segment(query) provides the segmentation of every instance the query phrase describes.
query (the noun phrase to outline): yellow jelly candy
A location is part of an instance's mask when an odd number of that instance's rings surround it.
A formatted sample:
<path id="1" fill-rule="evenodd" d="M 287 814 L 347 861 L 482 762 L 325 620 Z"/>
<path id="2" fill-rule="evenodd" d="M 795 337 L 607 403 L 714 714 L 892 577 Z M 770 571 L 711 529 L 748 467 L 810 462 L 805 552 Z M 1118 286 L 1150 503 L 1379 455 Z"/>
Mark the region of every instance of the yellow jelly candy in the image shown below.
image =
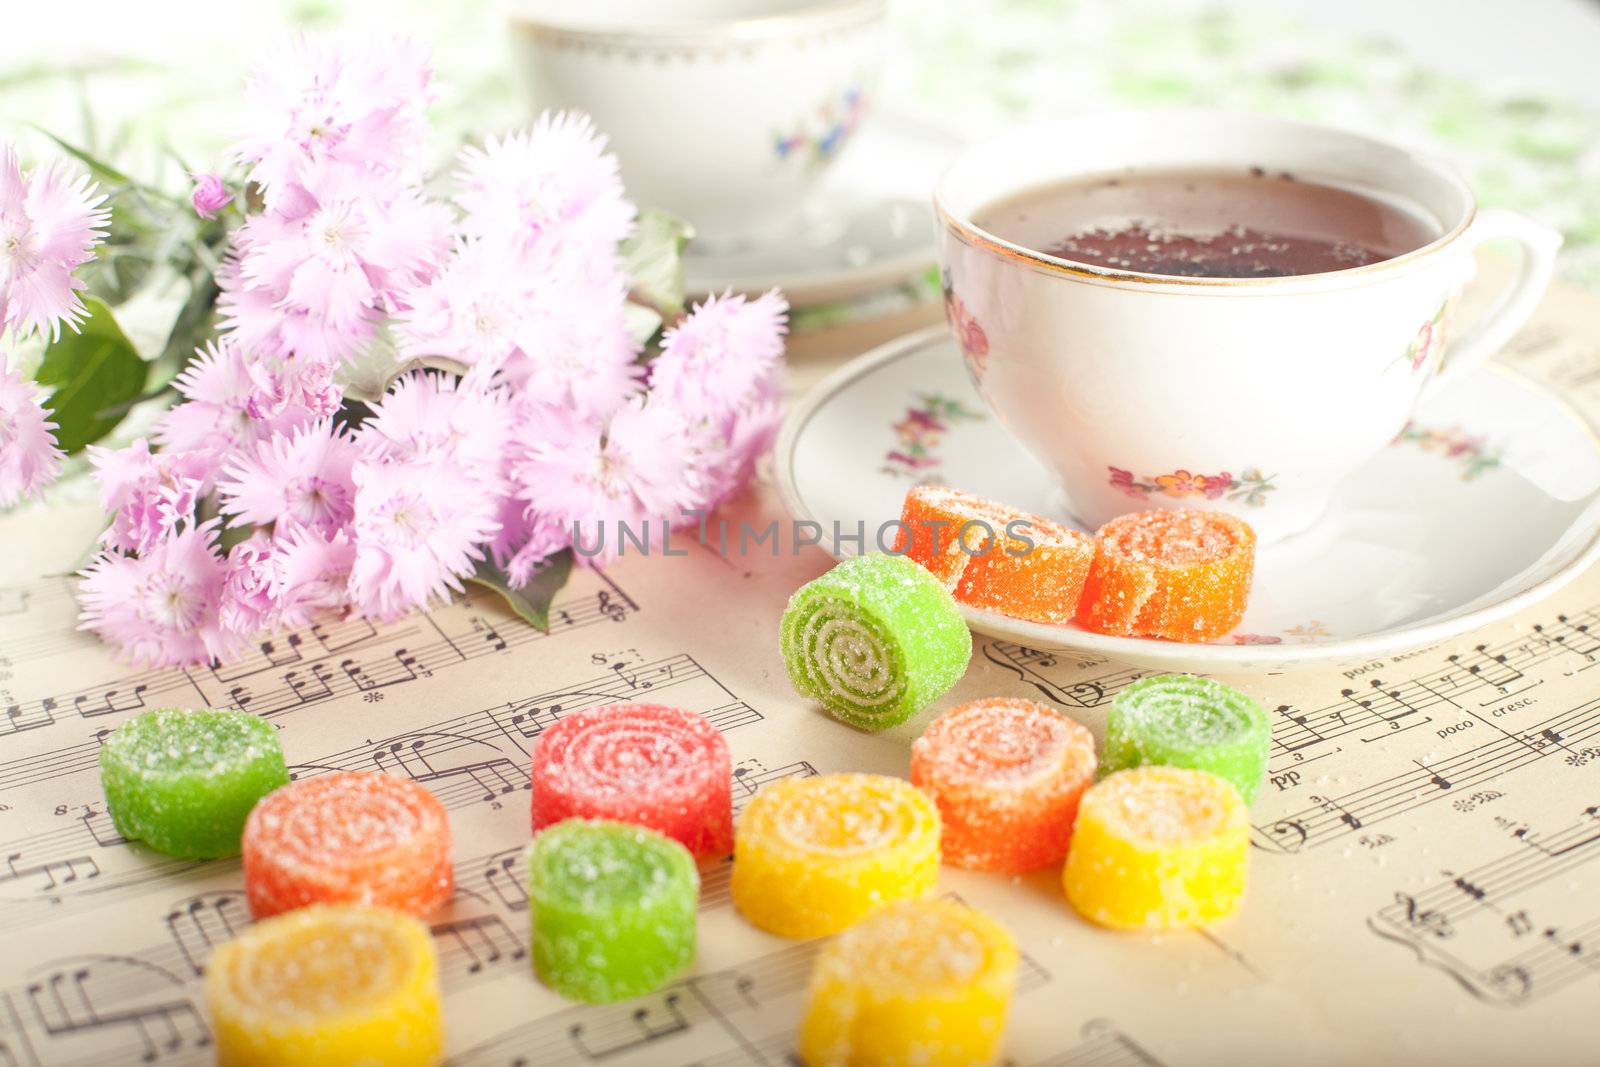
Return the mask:
<path id="1" fill-rule="evenodd" d="M 812 972 L 808 1007 L 797 1038 L 800 1058 L 807 1067 L 964 1067 L 993 1062 L 998 1052 L 1016 976 L 1018 952 L 1011 935 L 993 919 L 962 904 L 946 900 L 901 901 L 880 909 L 821 950 Z"/>
<path id="2" fill-rule="evenodd" d="M 1249 850 L 1247 810 L 1236 789 L 1226 780 L 1205 771 L 1152 765 L 1116 772 L 1088 790 L 1080 804 L 1063 878 L 1067 898 L 1081 915 L 1104 926 L 1129 929 L 1161 929 L 1194 926 L 1228 916 L 1238 907 L 1245 889 Z"/>
<path id="3" fill-rule="evenodd" d="M 343 904 L 310 906 L 262 922 L 213 951 L 204 984 L 214 1026 L 218 1067 L 339 1067 L 357 1063 L 379 1067 L 427 1067 L 441 1062 L 443 1045 L 436 952 L 427 927 L 414 918 L 385 909 Z"/>
<path id="4" fill-rule="evenodd" d="M 904 780 L 869 774 L 842 774 L 782 779 L 762 788 L 742 812 L 737 828 L 731 890 L 734 903 L 750 922 L 772 933 L 794 938 L 815 937 L 839 932 L 889 901 L 923 896 L 935 886 L 939 861 L 939 817 L 928 797 Z"/>

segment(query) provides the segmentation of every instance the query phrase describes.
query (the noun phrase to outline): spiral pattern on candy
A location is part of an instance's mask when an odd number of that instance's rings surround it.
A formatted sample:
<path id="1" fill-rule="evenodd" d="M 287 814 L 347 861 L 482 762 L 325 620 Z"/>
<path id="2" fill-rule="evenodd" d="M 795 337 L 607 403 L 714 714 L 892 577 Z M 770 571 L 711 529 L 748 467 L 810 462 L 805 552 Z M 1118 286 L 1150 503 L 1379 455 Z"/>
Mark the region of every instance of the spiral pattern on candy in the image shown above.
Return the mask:
<path id="1" fill-rule="evenodd" d="M 1108 634 L 1153 637 L 1186 642 L 1210 641 L 1236 628 L 1245 613 L 1253 576 L 1255 532 L 1242 520 L 1220 512 L 1184 509 L 1126 514 L 1106 523 L 1095 535 L 1095 555 L 1082 593 L 1077 620 L 1084 628 Z"/>
<path id="2" fill-rule="evenodd" d="M 866 773 L 783 779 L 762 788 L 743 811 L 738 823 L 731 889 L 734 904 L 755 925 L 781 936 L 804 938 L 839 932 L 890 900 L 921 897 L 933 888 L 938 874 L 940 825 L 937 811 L 927 796 L 905 781 Z"/>
<path id="3" fill-rule="evenodd" d="M 339 773 L 298 780 L 270 794 L 255 807 L 245 825 L 242 851 L 246 893 L 252 914 L 258 919 L 318 902 L 345 902 L 378 905 L 421 916 L 446 903 L 454 890 L 449 825 L 445 809 L 429 791 L 417 783 L 380 773 Z"/>
<path id="4" fill-rule="evenodd" d="M 535 831 L 572 817 L 619 820 L 650 828 L 678 841 L 696 855 L 725 855 L 732 849 L 731 759 L 725 739 L 701 714 L 658 705 L 630 704 L 603 707 L 567 715 L 541 734 L 532 756 L 532 824 Z"/>
<path id="5" fill-rule="evenodd" d="M 1024 700 L 991 698 L 963 704 L 939 716 L 912 746 L 911 782 L 934 797 L 941 815 L 943 861 L 960 867 L 1018 873 L 1060 863 L 1066 856 L 1079 800 L 1095 772 L 1094 738 L 1085 727 L 1043 705 Z"/>
<path id="6" fill-rule="evenodd" d="M 1264 780 L 1270 748 L 1270 721 L 1260 705 L 1242 692 L 1220 682 L 1191 675 L 1159 675 L 1138 680 L 1115 695 L 1109 712 L 1101 767 L 1106 773 L 1152 763 L 1208 771 L 1231 782 L 1247 804 L 1253 802 Z"/>
<path id="7" fill-rule="evenodd" d="M 884 729 L 904 721 L 951 688 L 964 672 L 971 653 L 971 637 L 950 593 L 922 568 L 898 556 L 872 555 L 849 559 L 793 593 L 781 622 L 781 647 L 791 679 L 798 691 L 819 701 L 841 721 L 868 730 Z"/>
<path id="8" fill-rule="evenodd" d="M 1116 772 L 1087 790 L 1081 802 L 1062 882 L 1072 907 L 1089 920 L 1114 928 L 1151 930 L 1197 926 L 1226 916 L 1237 909 L 1245 891 L 1249 848 L 1247 808 L 1231 783 L 1208 772 L 1152 765 Z"/>
<path id="9" fill-rule="evenodd" d="M 206 970 L 205 991 L 214 1031 L 218 1067 L 343 1067 L 355 1063 L 403 1067 L 430 1067 L 442 1060 L 443 1041 L 436 953 L 428 929 L 413 918 L 388 910 L 349 905 L 318 905 L 264 921 L 214 950 Z"/>
<path id="10" fill-rule="evenodd" d="M 992 1062 L 999 1051 L 1019 959 L 1015 941 L 999 923 L 970 907 L 948 900 L 897 901 L 863 920 L 822 949 L 812 970 L 806 1012 L 796 1041 L 801 1060 L 808 1067 L 961 1067 Z"/>

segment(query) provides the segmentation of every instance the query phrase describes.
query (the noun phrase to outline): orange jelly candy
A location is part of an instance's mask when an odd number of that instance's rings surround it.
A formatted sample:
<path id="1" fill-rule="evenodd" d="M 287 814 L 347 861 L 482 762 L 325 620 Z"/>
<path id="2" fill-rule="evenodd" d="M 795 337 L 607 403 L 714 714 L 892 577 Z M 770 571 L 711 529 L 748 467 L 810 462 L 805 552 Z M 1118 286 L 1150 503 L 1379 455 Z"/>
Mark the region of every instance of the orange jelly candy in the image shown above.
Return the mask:
<path id="1" fill-rule="evenodd" d="M 356 903 L 378 906 L 422 917 L 448 901 L 453 891 L 450 830 L 445 808 L 424 786 L 382 773 L 339 772 L 295 781 L 267 795 L 252 809 L 243 831 L 242 854 L 246 894 L 252 917 L 259 919 L 316 903 Z"/>
<path id="2" fill-rule="evenodd" d="M 1093 543 L 1084 534 L 1039 516 L 968 493 L 941 486 L 917 486 L 905 496 L 896 551 L 924 567 L 948 587 L 959 602 L 1025 620 L 1062 625 L 1072 621 L 1093 556 Z"/>
<path id="3" fill-rule="evenodd" d="M 1095 553 L 1076 620 L 1087 629 L 1114 635 L 1154 637 L 1187 642 L 1211 641 L 1238 626 L 1245 609 L 1253 576 L 1255 535 L 1247 523 L 1224 513 L 1195 510 L 1160 510 L 1124 515 L 1105 524 L 1095 535 Z"/>

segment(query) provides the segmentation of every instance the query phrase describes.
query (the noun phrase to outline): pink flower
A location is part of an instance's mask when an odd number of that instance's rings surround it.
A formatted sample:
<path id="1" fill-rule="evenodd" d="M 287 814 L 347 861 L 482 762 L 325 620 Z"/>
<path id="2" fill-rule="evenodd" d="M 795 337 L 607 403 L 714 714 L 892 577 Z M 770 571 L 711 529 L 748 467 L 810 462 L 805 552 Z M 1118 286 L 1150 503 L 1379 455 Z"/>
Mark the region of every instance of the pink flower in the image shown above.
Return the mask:
<path id="1" fill-rule="evenodd" d="M 355 514 L 355 489 L 351 471 L 361 455 L 358 446 L 327 419 L 286 435 L 275 435 L 261 442 L 252 452 L 234 458 L 226 467 L 217 487 L 224 511 L 240 520 L 259 525 L 274 523 L 305 526 L 330 534 L 347 525 Z"/>
<path id="2" fill-rule="evenodd" d="M 581 562 L 601 565 L 617 555 L 620 522 L 639 534 L 658 534 L 663 525 L 678 525 L 685 521 L 684 510 L 700 507 L 705 500 L 704 476 L 697 466 L 693 432 L 674 408 L 637 400 L 624 405 L 602 426 L 586 427 L 577 421 L 552 417 L 541 426 L 529 427 L 543 435 L 527 445 L 523 457 L 513 465 L 517 495 L 528 502 L 535 521 L 578 531 L 573 535 Z"/>
<path id="3" fill-rule="evenodd" d="M 606 416 L 637 390 L 640 372 L 634 361 L 638 351 L 623 314 L 627 285 L 613 252 L 607 252 L 605 277 L 599 280 L 595 266 L 586 274 L 568 269 L 551 245 L 520 244 L 505 239 L 459 241 L 454 253 L 431 281 L 404 294 L 409 310 L 402 313 L 397 331 L 402 351 L 412 357 L 444 356 L 490 373 L 501 370 L 506 386 L 550 404 L 564 405 L 593 416 Z"/>
<path id="4" fill-rule="evenodd" d="M 606 143 L 585 114 L 545 112 L 530 129 L 488 140 L 482 149 L 470 146 L 462 150 L 456 201 L 464 211 L 463 232 L 475 238 L 515 235 L 559 242 L 581 256 L 608 254 L 632 231 L 636 208 L 625 199 L 616 158 L 605 151 Z"/>
<path id="5" fill-rule="evenodd" d="M 191 204 L 195 212 L 200 218 L 210 220 L 232 201 L 232 195 L 220 177 L 213 174 L 198 174 L 193 176 L 195 184 L 191 196 Z"/>
<path id="6" fill-rule="evenodd" d="M 147 439 L 141 437 L 124 449 L 110 449 L 90 446 L 88 451 L 104 509 L 112 514 L 112 523 L 101 535 L 102 544 L 121 551 L 143 554 L 181 528 L 194 526 L 196 503 L 207 490 L 213 473 L 213 460 L 203 453 L 168 451 L 152 453 Z"/>
<path id="7" fill-rule="evenodd" d="M 745 409 L 753 401 L 771 399 L 781 392 L 783 337 L 786 330 L 787 302 L 775 289 L 750 302 L 742 294 L 709 298 L 663 336 L 661 353 L 650 365 L 651 394 L 678 407 L 690 420 L 720 420 Z"/>
<path id="8" fill-rule="evenodd" d="M 269 433 L 288 433 L 337 411 L 341 397 L 327 366 L 248 354 L 232 335 L 224 335 L 201 350 L 173 384 L 186 401 L 164 413 L 155 437 L 168 449 L 208 451 L 220 458 L 240 447 L 252 446 Z"/>
<path id="9" fill-rule="evenodd" d="M 485 557 L 481 545 L 495 535 L 498 501 L 471 480 L 459 478 L 449 464 L 418 460 L 385 462 L 363 461 L 355 466 L 356 510 L 353 525 L 355 553 L 348 587 L 353 608 L 361 614 L 389 621 L 462 588 L 460 579 L 473 571 L 475 563 Z"/>
<path id="10" fill-rule="evenodd" d="M 228 553 L 219 609 L 219 623 L 225 630 L 248 637 L 275 624 L 281 585 L 278 575 L 278 559 L 273 539 L 262 533 L 257 533 L 237 545 Z"/>
<path id="11" fill-rule="evenodd" d="M 62 322 L 75 329 L 88 314 L 79 295 L 86 284 L 72 272 L 92 258 L 94 246 L 102 239 L 111 214 L 103 205 L 106 198 L 84 174 L 70 176 L 53 163 L 24 174 L 13 146 L 0 143 L 0 334 L 7 330 L 20 337 L 38 331 L 58 339 Z"/>
<path id="12" fill-rule="evenodd" d="M 355 547 L 346 529 L 329 535 L 307 527 L 293 526 L 274 533 L 277 622 L 281 626 L 296 627 L 308 625 L 322 612 L 347 607 L 349 577 L 355 558 Z"/>
<path id="13" fill-rule="evenodd" d="M 511 413 L 504 391 L 486 386 L 474 376 L 458 384 L 456 379 L 438 373 L 418 372 L 401 377 L 373 409 L 373 413 L 363 424 L 356 439 L 367 456 L 387 460 L 436 460 L 475 481 L 487 492 L 499 493 L 501 463 L 511 432 Z"/>
<path id="14" fill-rule="evenodd" d="M 371 179 L 346 171 L 312 168 L 282 194 L 277 208 L 253 217 L 237 232 L 230 266 L 219 275 L 224 292 L 219 303 L 225 329 L 234 330 L 245 349 L 333 365 L 354 355 L 371 340 L 381 316 L 401 306 L 400 288 L 425 282 L 448 247 L 448 210 L 408 189 L 376 190 Z"/>
<path id="15" fill-rule="evenodd" d="M 257 67 L 246 83 L 243 135 L 236 152 L 250 167 L 248 178 L 262 187 L 268 212 L 280 211 L 294 184 L 306 185 L 308 172 L 318 170 L 374 185 L 395 182 L 407 185 L 419 184 L 429 126 L 426 115 L 432 73 L 426 50 L 407 39 L 345 40 L 305 37 L 280 46 Z"/>
<path id="16" fill-rule="evenodd" d="M 185 529 L 155 543 L 138 557 L 109 553 L 100 554 L 83 572 L 79 595 L 81 608 L 80 625 L 119 647 L 136 663 L 147 666 L 195 664 L 227 658 L 239 649 L 239 637 L 220 626 L 219 607 L 227 567 L 213 548 L 218 523 L 214 521 Z"/>
<path id="17" fill-rule="evenodd" d="M 705 509 L 714 508 L 740 490 L 753 476 L 757 464 L 771 449 L 782 423 L 784 409 L 779 399 L 757 401 L 727 421 L 720 437 L 708 445 L 700 461 L 706 482 Z"/>
<path id="18" fill-rule="evenodd" d="M 26 497 L 37 497 L 59 475 L 64 454 L 57 446 L 53 431 L 57 428 L 41 403 L 45 393 L 35 383 L 24 379 L 0 359 L 0 507 L 9 507 Z"/>

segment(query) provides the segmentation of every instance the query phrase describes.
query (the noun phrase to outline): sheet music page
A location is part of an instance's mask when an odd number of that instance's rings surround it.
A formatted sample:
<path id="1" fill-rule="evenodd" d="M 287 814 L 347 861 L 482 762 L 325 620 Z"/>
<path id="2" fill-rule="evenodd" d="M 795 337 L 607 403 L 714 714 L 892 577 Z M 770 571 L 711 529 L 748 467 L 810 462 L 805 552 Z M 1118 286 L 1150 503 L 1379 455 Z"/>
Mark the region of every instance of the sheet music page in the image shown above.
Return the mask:
<path id="1" fill-rule="evenodd" d="M 243 707 L 277 725 L 294 775 L 368 769 L 415 778 L 451 810 L 458 887 L 453 905 L 430 919 L 440 954 L 451 1062 L 462 1065 L 789 1064 L 814 942 L 786 942 L 743 923 L 728 901 L 728 861 L 704 865 L 699 954 L 693 973 L 652 996 L 607 1007 L 573 1005 L 533 978 L 521 853 L 529 837 L 528 753 L 539 732 L 566 710 L 641 699 L 699 710 L 724 732 L 733 752 L 736 806 L 776 778 L 858 769 L 905 775 L 910 741 L 934 712 L 880 735 L 849 730 L 791 691 L 777 649 L 778 617 L 791 590 L 829 565 L 823 554 L 729 556 L 686 540 L 684 558 L 624 559 L 603 573 L 580 570 L 557 601 L 548 635 L 527 627 L 481 591 L 389 626 L 336 618 L 261 643 L 246 659 L 209 669 L 132 671 L 76 626 L 69 567 L 98 528 L 94 509 L 59 508 L 0 520 L 0 944 L 0 1064 L 207 1063 L 211 1052 L 200 981 L 210 949 L 248 925 L 238 860 L 188 863 L 118 838 L 105 812 L 96 763 L 100 739 L 134 712 L 164 705 Z M 1111 933 L 1081 921 L 1066 904 L 1054 869 L 1021 879 L 943 869 L 940 890 L 989 911 L 1014 931 L 1024 955 L 1006 1047 L 1009 1062 L 1029 1067 L 1443 1061 L 1593 1061 L 1594 1040 L 1581 1012 L 1600 1004 L 1600 632 L 1600 574 L 1592 573 L 1512 620 L 1430 649 L 1345 670 L 1233 678 L 1271 711 L 1275 729 L 1269 780 L 1256 807 L 1249 897 L 1239 916 L 1204 930 L 1150 936 Z M 1139 673 L 1115 663 L 978 638 L 969 675 L 934 710 L 995 693 L 1043 700 L 1101 732 L 1108 700 Z M 1558 289 L 1504 360 L 1600 415 L 1600 300 Z M 724 513 L 729 525 L 783 518 L 774 493 L 764 487 Z"/>

